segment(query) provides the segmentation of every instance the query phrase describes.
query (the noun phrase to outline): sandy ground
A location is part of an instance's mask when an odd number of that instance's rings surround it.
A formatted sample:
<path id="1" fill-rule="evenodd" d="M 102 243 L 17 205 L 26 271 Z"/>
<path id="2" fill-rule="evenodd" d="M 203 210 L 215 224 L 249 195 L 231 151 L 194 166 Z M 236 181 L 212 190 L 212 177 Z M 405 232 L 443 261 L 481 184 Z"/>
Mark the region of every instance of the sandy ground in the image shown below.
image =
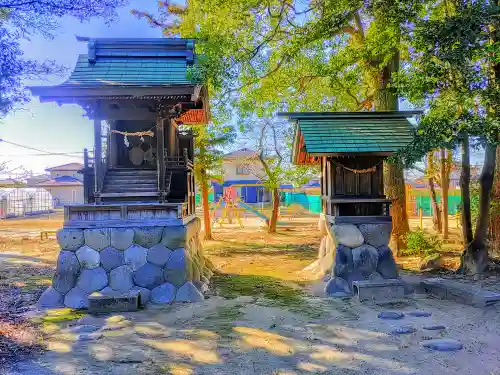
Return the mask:
<path id="1" fill-rule="evenodd" d="M 0 359 L 0 374 L 18 375 L 91 374 L 317 374 L 353 375 L 358 374 L 455 374 L 500 375 L 500 307 L 479 309 L 417 295 L 406 303 L 388 306 L 369 306 L 321 296 L 322 283 L 307 284 L 298 272 L 315 258 L 319 241 L 316 217 L 302 217 L 290 221 L 272 237 L 259 227 L 259 221 L 247 219 L 242 230 L 236 225 L 216 226 L 213 240 L 205 243 L 206 252 L 221 274 L 213 279 L 209 296 L 203 303 L 156 308 L 152 307 L 140 312 L 91 317 L 65 310 L 49 311 L 30 320 L 41 335 L 39 344 L 45 349 L 19 358 L 9 366 Z M 58 249 L 54 239 L 42 241 L 38 238 L 24 239 L 0 237 L 0 292 L 16 290 L 20 293 L 16 298 L 24 301 L 11 316 L 23 317 L 35 315 L 27 306 L 35 300 L 50 279 Z M 430 338 L 446 337 L 461 340 L 465 349 L 455 353 L 433 352 L 421 347 L 420 341 Z M 407 317 L 397 321 L 380 320 L 376 315 L 383 310 L 402 311 L 424 310 L 432 313 L 431 317 L 423 318 Z M 80 324 L 91 324 L 96 331 L 83 341 L 73 329 Z M 410 335 L 391 335 L 392 329 L 409 324 L 418 330 Z M 424 331 L 422 326 L 427 324 L 444 324 L 445 331 Z M 26 337 L 15 337 L 21 346 Z M 38 224 L 30 222 L 28 232 Z M 13 229 L 25 227 L 10 224 Z M 2 308 L 0 303 L 0 324 L 2 316 Z"/>

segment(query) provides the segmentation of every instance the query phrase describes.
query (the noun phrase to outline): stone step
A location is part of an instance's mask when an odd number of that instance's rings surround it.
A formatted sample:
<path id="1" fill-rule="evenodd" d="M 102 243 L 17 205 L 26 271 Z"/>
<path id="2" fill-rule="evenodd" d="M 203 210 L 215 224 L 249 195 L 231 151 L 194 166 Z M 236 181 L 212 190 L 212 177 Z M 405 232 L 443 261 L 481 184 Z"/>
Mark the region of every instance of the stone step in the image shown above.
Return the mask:
<path id="1" fill-rule="evenodd" d="M 157 183 L 126 183 L 128 184 L 115 183 L 105 182 L 104 187 L 104 189 L 109 188 L 127 188 L 125 189 L 134 188 L 143 188 L 156 190 L 158 186 Z"/>
<path id="2" fill-rule="evenodd" d="M 100 194 L 100 197 L 105 198 L 119 198 L 138 197 L 158 197 L 160 193 L 156 192 L 123 192 L 107 193 L 105 192 Z"/>
<path id="3" fill-rule="evenodd" d="M 386 279 L 384 280 L 370 280 L 354 281 L 352 282 L 353 294 L 360 302 L 384 303 L 403 300 L 405 297 L 405 285 L 400 279 Z"/>
<path id="4" fill-rule="evenodd" d="M 144 171 L 138 170 L 136 171 L 119 172 L 111 171 L 107 171 L 106 175 L 109 176 L 130 176 L 134 177 L 141 176 L 155 176 L 157 175 L 156 171 Z"/>
<path id="5" fill-rule="evenodd" d="M 441 298 L 477 307 L 485 307 L 500 303 L 500 293 L 493 292 L 474 285 L 441 278 L 430 278 L 422 281 L 420 287 L 424 292 L 432 294 Z"/>
<path id="6" fill-rule="evenodd" d="M 140 291 L 136 290 L 132 290 L 124 293 L 116 292 L 117 293 L 102 294 L 98 292 L 92 294 L 88 297 L 89 303 L 88 309 L 90 313 L 106 313 L 115 312 L 138 311 L 140 304 Z"/>

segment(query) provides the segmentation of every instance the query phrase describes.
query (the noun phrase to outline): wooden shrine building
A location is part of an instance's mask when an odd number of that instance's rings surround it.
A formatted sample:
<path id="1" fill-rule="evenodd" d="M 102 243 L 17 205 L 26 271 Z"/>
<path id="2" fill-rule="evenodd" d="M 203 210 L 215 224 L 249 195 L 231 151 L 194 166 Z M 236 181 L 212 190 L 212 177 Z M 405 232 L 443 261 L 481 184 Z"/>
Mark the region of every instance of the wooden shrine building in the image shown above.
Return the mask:
<path id="1" fill-rule="evenodd" d="M 40 98 L 40 102 L 55 102 L 59 104 L 77 104 L 84 108 L 88 117 L 94 121 L 94 155 L 85 155 L 84 183 L 86 206 L 68 206 L 65 226 L 87 225 L 82 222 L 100 217 L 124 222 L 143 218 L 156 219 L 167 207 L 179 212 L 178 219 L 194 215 L 195 195 L 193 164 L 194 143 L 192 133 L 186 125 L 204 125 L 208 119 L 208 101 L 206 87 L 195 79 L 197 58 L 193 40 L 164 38 L 160 39 L 99 39 L 77 38 L 88 43 L 88 53 L 79 56 L 76 66 L 68 79 L 60 85 L 31 87 L 32 93 Z M 135 214 L 126 214 L 135 209 Z"/>
<path id="2" fill-rule="evenodd" d="M 281 113 L 296 123 L 292 160 L 296 165 L 320 165 L 321 173 L 321 200 L 323 213 L 331 217 L 388 216 L 391 200 L 384 195 L 383 172 L 383 160 L 412 141 L 413 137 L 412 127 L 407 118 L 421 112 L 409 111 L 399 112 L 334 112 L 312 113 Z"/>

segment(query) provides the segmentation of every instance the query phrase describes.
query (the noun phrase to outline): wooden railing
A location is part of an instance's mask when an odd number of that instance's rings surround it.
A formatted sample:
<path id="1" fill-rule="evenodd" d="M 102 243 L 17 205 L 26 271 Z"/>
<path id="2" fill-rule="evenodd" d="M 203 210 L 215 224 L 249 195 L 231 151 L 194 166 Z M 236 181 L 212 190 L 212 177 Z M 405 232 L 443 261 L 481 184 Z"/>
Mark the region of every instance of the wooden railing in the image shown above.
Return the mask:
<path id="1" fill-rule="evenodd" d="M 188 158 L 188 153 L 187 149 L 183 149 L 183 156 L 174 156 L 166 157 L 165 160 L 166 168 L 167 170 L 176 169 L 184 169 L 193 170 L 194 166 L 192 161 Z"/>

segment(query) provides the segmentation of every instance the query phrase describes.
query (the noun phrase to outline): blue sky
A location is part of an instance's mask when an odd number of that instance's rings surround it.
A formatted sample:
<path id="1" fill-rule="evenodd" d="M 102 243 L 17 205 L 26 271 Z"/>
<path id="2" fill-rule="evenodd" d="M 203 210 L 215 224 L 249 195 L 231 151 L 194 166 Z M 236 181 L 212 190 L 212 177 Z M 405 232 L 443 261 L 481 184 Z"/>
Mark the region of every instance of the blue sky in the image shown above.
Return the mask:
<path id="1" fill-rule="evenodd" d="M 8 115 L 4 120 L 0 120 L 0 137 L 8 141 L 53 152 L 83 152 L 84 148 L 93 148 L 93 123 L 83 115 L 83 111 L 78 105 L 65 105 L 60 107 L 54 103 L 41 103 L 35 97 L 30 104 Z M 130 10 L 134 8 L 155 12 L 157 1 L 132 0 L 129 7 L 119 10 L 119 19 L 108 26 L 102 20 L 95 20 L 83 24 L 72 18 L 63 18 L 60 23 L 60 27 L 53 40 L 47 40 L 39 36 L 33 37 L 31 41 L 23 41 L 22 46 L 27 57 L 43 60 L 54 60 L 72 70 L 79 54 L 86 53 L 88 44 L 76 41 L 75 35 L 95 37 L 161 37 L 161 31 L 150 27 L 145 20 L 138 20 L 130 14 Z M 80 161 L 80 159 L 66 156 L 34 156 L 40 152 L 23 149 L 0 142 L 0 162 L 9 160 L 9 169 L 21 166 L 36 173 L 43 173 L 45 168 L 56 165 Z M 58 77 L 46 81 L 34 82 L 41 85 L 62 83 L 65 78 Z"/>

